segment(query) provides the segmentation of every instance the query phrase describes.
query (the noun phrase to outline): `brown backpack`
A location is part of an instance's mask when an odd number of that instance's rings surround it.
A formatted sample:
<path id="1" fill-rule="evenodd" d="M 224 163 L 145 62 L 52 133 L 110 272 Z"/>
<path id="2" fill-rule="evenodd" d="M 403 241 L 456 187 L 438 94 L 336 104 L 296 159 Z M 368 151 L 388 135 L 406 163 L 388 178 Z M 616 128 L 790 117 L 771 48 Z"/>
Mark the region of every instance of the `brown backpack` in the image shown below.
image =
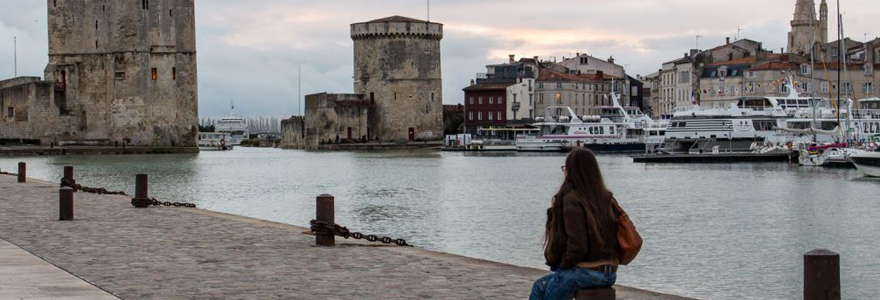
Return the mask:
<path id="1" fill-rule="evenodd" d="M 612 198 L 612 202 L 619 216 L 617 217 L 618 229 L 618 238 L 620 249 L 618 260 L 620 265 L 627 265 L 635 259 L 641 249 L 643 241 L 629 217 L 627 213 L 622 209 L 616 200 Z"/>

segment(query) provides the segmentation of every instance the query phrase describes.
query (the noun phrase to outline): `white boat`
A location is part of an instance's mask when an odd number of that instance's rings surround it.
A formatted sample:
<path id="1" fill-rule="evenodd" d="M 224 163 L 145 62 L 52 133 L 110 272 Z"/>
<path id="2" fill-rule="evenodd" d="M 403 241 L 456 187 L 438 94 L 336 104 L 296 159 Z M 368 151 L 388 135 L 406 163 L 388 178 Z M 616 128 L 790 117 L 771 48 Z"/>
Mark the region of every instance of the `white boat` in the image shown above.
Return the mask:
<path id="1" fill-rule="evenodd" d="M 243 118 L 234 116 L 228 116 L 220 119 L 215 126 L 215 130 L 218 132 L 228 133 L 229 135 L 227 142 L 230 145 L 240 145 L 242 141 L 249 138 L 249 132 L 247 124 Z"/>
<path id="2" fill-rule="evenodd" d="M 876 177 L 880 177 L 880 152 L 875 151 L 871 152 L 866 152 L 859 154 L 855 154 L 850 157 L 853 163 L 858 169 L 860 171 L 867 176 Z"/>
<path id="3" fill-rule="evenodd" d="M 233 150 L 233 145 L 227 143 L 228 137 L 229 139 L 229 134 L 224 132 L 200 132 L 199 135 L 198 145 L 200 150 L 207 151 L 218 150 L 222 151 L 229 150 Z"/>
<path id="4" fill-rule="evenodd" d="M 850 147 L 846 144 L 831 144 L 827 145 L 824 145 L 808 147 L 800 147 L 798 159 L 800 166 L 827 166 L 831 165 L 844 166 L 852 164 L 851 156 L 863 153 L 866 151 Z"/>
<path id="5" fill-rule="evenodd" d="M 536 118 L 537 123 L 532 125 L 538 128 L 538 134 L 521 135 L 516 138 L 516 150 L 527 152 L 556 152 L 567 151 L 575 147 L 583 147 L 596 152 L 642 152 L 646 151 L 645 129 L 657 127 L 656 123 L 637 108 L 629 107 L 623 107 L 619 102 L 619 96 L 611 92 L 613 106 L 596 107 L 601 115 L 593 116 L 578 116 L 569 106 L 554 106 L 546 108 L 544 116 Z"/>
<path id="6" fill-rule="evenodd" d="M 698 107 L 679 109 L 675 112 L 666 133 L 666 148 L 669 153 L 708 153 L 720 148 L 722 152 L 752 152 L 755 148 L 755 144 L 761 145 L 761 149 L 774 148 L 778 149 L 795 144 L 819 144 L 834 143 L 847 140 L 848 132 L 862 132 L 867 134 L 880 129 L 880 111 L 862 110 L 852 110 L 851 103 L 838 111 L 831 106 L 829 101 L 817 98 L 799 96 L 790 78 L 789 83 L 790 94 L 786 97 L 763 97 L 741 98 L 736 104 L 726 108 L 702 109 Z M 863 142 L 865 138 L 849 139 L 850 142 Z M 838 113 L 843 117 L 837 118 Z"/>

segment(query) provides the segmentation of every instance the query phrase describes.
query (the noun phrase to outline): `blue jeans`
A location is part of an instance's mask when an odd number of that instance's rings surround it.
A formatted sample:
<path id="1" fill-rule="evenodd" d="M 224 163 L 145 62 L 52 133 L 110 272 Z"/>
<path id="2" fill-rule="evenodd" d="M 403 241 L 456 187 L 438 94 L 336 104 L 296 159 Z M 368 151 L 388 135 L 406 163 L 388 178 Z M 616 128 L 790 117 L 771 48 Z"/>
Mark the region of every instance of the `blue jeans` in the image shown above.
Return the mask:
<path id="1" fill-rule="evenodd" d="M 589 288 L 600 287 L 610 287 L 615 283 L 617 275 L 616 272 L 605 271 L 605 272 L 576 267 L 566 270 L 560 270 L 542 277 L 535 282 L 529 300 L 569 300 L 573 298 L 576 291 Z"/>

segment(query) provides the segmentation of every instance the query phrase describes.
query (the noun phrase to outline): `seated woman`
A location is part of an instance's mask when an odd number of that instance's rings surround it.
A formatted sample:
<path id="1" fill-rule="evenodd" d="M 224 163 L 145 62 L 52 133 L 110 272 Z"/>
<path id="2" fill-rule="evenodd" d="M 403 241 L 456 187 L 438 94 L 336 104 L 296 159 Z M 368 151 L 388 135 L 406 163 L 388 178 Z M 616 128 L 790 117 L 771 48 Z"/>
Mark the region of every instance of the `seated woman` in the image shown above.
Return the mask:
<path id="1" fill-rule="evenodd" d="M 598 287 L 610 287 L 615 283 L 618 260 L 617 214 L 614 210 L 612 193 L 605 187 L 595 155 L 589 149 L 577 148 L 568 155 L 562 170 L 566 176 L 548 211 L 545 233 L 544 252 L 546 262 L 553 272 L 537 280 L 533 286 L 530 299 L 543 299 L 547 300 L 564 299 L 572 299 L 577 290 Z"/>

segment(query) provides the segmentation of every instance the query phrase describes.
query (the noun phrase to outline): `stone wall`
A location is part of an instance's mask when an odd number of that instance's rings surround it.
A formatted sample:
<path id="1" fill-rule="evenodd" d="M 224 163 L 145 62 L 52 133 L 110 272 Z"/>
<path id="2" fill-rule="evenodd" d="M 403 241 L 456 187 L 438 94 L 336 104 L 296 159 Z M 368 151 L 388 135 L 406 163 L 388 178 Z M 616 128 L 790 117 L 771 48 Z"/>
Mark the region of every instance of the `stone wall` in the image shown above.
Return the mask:
<path id="1" fill-rule="evenodd" d="M 442 37 L 442 24 L 432 23 L 399 17 L 393 17 L 364 23 L 352 24 L 351 35 L 354 42 L 354 93 L 362 94 L 375 105 L 370 111 L 370 140 L 391 141 L 405 141 L 411 138 L 409 132 L 412 128 L 414 140 L 435 140 L 443 138 L 441 59 L 440 50 L 440 41 Z"/>
<path id="2" fill-rule="evenodd" d="M 368 111 L 370 107 L 370 102 L 364 98 L 364 95 L 356 94 L 335 94 L 321 93 L 306 95 L 305 117 L 295 116 L 282 121 L 282 135 L 281 148 L 311 148 L 324 144 L 347 143 L 359 142 L 366 138 L 369 133 L 368 124 Z"/>
<path id="3" fill-rule="evenodd" d="M 48 0 L 49 28 L 49 63 L 45 70 L 46 82 L 15 86 L 4 89 L 4 103 L 15 103 L 15 110 L 21 110 L 25 119 L 24 124 L 9 125 L 5 119 L 0 132 L 4 137 L 40 139 L 42 143 L 103 143 L 124 142 L 135 145 L 154 146 L 196 146 L 198 118 L 197 68 L 195 36 L 194 0 L 163 0 L 117 1 L 110 0 L 76 1 Z M 30 93 L 21 93 L 20 89 L 27 89 Z"/>
<path id="4" fill-rule="evenodd" d="M 281 139 L 279 145 L 280 148 L 289 149 L 302 147 L 304 144 L 305 133 L 304 124 L 304 118 L 301 116 L 294 116 L 287 119 L 283 119 L 281 122 Z"/>

